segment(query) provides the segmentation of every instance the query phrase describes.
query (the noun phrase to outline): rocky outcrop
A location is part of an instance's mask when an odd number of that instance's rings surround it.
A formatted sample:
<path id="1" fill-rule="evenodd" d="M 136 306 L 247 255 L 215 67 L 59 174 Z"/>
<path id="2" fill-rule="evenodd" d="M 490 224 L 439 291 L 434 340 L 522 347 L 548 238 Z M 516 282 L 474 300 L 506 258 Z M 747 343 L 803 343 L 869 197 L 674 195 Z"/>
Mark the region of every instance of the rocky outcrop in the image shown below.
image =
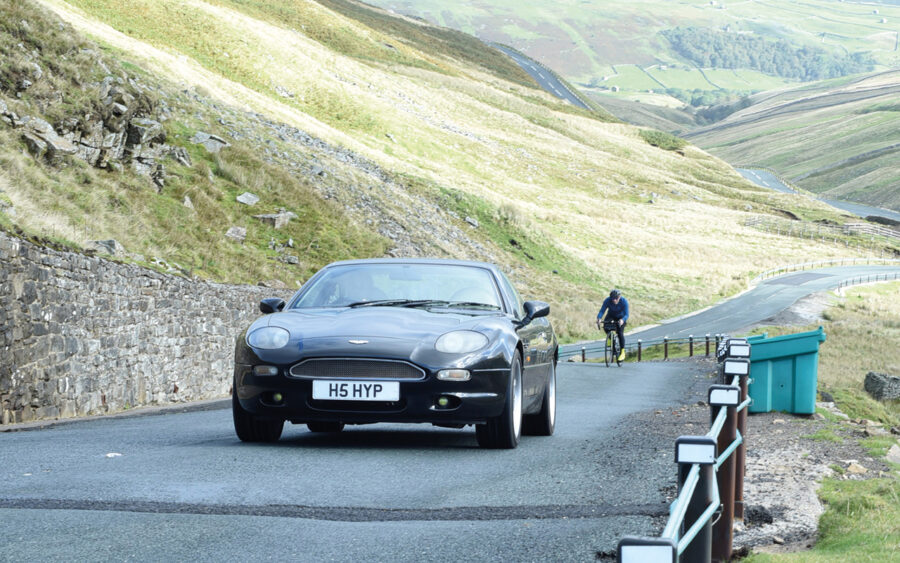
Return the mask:
<path id="1" fill-rule="evenodd" d="M 900 399 L 900 377 L 874 372 L 870 372 L 865 376 L 864 387 L 865 389 L 874 399 L 883 401 Z"/>
<path id="2" fill-rule="evenodd" d="M 10 109 L 8 104 L 0 100 L 0 122 L 21 131 L 21 138 L 31 155 L 37 159 L 44 159 L 58 165 L 65 156 L 74 156 L 97 168 L 117 170 L 127 166 L 151 179 L 158 190 L 164 188 L 166 172 L 163 160 L 170 159 L 184 166 L 191 166 L 190 156 L 184 148 L 168 144 L 163 122 L 168 118 L 168 108 L 145 93 L 145 88 L 132 79 L 126 80 L 108 75 L 96 88 L 95 110 L 84 115 L 68 117 L 52 124 L 41 118 L 30 115 L 19 115 Z M 217 151 L 223 145 L 210 141 Z"/>

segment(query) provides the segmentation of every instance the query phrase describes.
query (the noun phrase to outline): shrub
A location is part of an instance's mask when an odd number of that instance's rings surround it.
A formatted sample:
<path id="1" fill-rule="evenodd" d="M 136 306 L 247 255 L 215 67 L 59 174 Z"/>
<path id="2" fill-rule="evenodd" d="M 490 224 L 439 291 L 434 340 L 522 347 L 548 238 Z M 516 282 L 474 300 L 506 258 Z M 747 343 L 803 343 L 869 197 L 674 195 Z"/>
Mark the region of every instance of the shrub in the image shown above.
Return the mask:
<path id="1" fill-rule="evenodd" d="M 683 148 L 688 144 L 685 140 L 668 133 L 656 130 L 648 129 L 642 129 L 640 132 L 641 137 L 650 145 L 666 150 L 678 150 Z"/>

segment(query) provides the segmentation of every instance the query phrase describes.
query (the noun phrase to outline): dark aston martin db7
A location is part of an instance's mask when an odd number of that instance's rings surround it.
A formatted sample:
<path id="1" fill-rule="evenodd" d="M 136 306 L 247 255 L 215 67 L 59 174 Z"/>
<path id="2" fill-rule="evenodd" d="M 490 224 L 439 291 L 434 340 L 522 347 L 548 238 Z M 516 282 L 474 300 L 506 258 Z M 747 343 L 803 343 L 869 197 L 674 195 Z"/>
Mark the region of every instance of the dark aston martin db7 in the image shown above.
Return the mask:
<path id="1" fill-rule="evenodd" d="M 428 423 L 451 427 L 475 426 L 478 444 L 488 448 L 516 448 L 522 433 L 549 436 L 555 431 L 557 339 L 547 317 L 550 305 L 539 301 L 524 302 L 505 275 L 493 264 L 448 260 L 373 259 L 332 263 L 318 272 L 287 302 L 278 298 L 263 299 L 259 307 L 264 314 L 236 339 L 233 399 L 234 428 L 242 441 L 274 441 L 280 438 L 285 421 L 307 425 L 311 432 L 339 432 L 345 425 L 384 422 Z"/>

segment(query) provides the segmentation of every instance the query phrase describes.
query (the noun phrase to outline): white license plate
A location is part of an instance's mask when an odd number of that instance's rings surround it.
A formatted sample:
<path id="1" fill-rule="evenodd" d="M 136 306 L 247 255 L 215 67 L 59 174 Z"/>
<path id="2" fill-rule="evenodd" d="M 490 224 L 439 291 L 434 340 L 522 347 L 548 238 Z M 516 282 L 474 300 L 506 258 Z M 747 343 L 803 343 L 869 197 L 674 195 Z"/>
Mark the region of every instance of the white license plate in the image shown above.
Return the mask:
<path id="1" fill-rule="evenodd" d="M 313 380 L 313 399 L 320 400 L 372 401 L 398 401 L 400 397 L 398 381 L 357 381 L 335 380 Z"/>

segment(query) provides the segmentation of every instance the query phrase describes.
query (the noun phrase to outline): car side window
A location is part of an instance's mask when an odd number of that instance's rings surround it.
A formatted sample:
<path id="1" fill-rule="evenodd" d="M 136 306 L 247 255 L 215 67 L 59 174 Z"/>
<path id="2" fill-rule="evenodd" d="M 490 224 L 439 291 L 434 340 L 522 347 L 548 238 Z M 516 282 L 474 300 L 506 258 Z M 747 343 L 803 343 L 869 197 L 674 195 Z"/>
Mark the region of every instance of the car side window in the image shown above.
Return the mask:
<path id="1" fill-rule="evenodd" d="M 524 307 L 524 303 L 522 299 L 515 288 L 503 272 L 499 272 L 504 291 L 504 292 L 512 301 L 515 316 L 519 319 L 523 318 L 525 316 Z"/>

